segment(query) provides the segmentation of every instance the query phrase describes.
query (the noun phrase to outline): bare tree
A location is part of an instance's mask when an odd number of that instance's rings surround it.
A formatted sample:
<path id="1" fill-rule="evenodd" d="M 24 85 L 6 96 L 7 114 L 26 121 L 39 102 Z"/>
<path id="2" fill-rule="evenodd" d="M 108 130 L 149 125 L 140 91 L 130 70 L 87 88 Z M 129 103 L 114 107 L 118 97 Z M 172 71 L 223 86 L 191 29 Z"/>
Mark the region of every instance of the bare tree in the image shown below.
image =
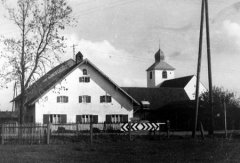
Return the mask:
<path id="1" fill-rule="evenodd" d="M 72 9 L 66 2 L 66 0 L 17 0 L 17 6 L 14 8 L 9 7 L 6 1 L 1 1 L 4 5 L 8 12 L 9 18 L 16 26 L 18 28 L 19 36 L 15 36 L 14 38 L 5 38 L 2 40 L 5 46 L 5 50 L 2 56 L 6 62 L 4 66 L 4 73 L 1 73 L 1 77 L 3 77 L 5 81 L 10 82 L 8 81 L 14 80 L 18 81 L 21 89 L 21 93 L 20 108 L 19 112 L 20 116 L 19 120 L 22 125 L 23 121 L 23 115 L 25 108 L 26 94 L 26 90 L 29 86 L 33 82 L 44 74 L 46 70 L 46 66 L 52 65 L 54 62 L 59 60 L 59 55 L 57 54 L 62 54 L 64 51 L 64 38 L 60 35 L 60 31 L 65 29 L 65 26 L 70 24 L 73 19 L 71 16 Z"/>

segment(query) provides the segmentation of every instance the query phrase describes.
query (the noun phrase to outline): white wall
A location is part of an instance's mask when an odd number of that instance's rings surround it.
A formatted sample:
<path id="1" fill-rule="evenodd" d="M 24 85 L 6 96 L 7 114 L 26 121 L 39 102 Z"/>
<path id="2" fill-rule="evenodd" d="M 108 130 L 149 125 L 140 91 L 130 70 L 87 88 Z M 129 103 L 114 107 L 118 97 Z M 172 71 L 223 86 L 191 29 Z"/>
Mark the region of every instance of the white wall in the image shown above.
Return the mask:
<path id="1" fill-rule="evenodd" d="M 195 100 L 196 84 L 196 76 L 193 76 L 191 80 L 189 82 L 185 87 L 186 88 L 184 88 L 190 100 Z M 200 95 L 205 92 L 207 91 L 207 90 L 201 82 L 200 81 L 199 88 L 199 95 Z"/>
<path id="2" fill-rule="evenodd" d="M 98 115 L 98 122 L 105 122 L 105 114 L 128 114 L 129 120 L 133 115 L 133 109 L 132 102 L 121 93 L 117 90 L 115 86 L 110 84 L 106 79 L 101 76 L 91 67 L 87 65 L 81 65 L 81 66 L 68 75 L 64 80 L 49 91 L 41 98 L 36 102 L 35 108 L 36 123 L 43 123 L 43 114 L 67 114 L 67 122 L 76 122 L 76 115 L 89 114 Z M 79 77 L 83 76 L 82 71 L 85 67 L 88 71 L 89 76 L 90 74 L 90 83 L 79 83 Z M 105 95 L 107 93 L 112 96 L 112 103 L 100 103 L 100 96 Z M 79 96 L 86 95 L 91 96 L 91 103 L 79 103 Z M 69 97 L 69 103 L 57 103 L 57 96 L 61 96 L 59 95 L 64 95 Z M 64 88 L 68 90 L 64 90 Z"/>
<path id="3" fill-rule="evenodd" d="M 160 85 L 163 81 L 171 79 L 174 79 L 175 75 L 174 76 L 174 71 L 169 70 L 165 70 L 167 71 L 167 78 L 162 78 L 162 74 L 163 70 L 155 70 L 151 71 L 148 71 L 147 74 L 147 86 L 150 87 L 156 87 Z M 150 79 L 150 72 L 152 72 L 152 79 Z"/>

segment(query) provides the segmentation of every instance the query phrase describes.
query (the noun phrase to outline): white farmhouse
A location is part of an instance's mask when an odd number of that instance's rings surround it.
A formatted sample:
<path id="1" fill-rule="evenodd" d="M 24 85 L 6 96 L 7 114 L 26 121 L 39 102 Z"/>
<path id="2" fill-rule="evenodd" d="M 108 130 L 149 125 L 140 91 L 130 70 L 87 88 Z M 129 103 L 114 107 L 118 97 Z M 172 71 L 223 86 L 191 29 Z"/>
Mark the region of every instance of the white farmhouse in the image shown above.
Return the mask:
<path id="1" fill-rule="evenodd" d="M 33 123 L 88 123 L 92 120 L 94 123 L 103 122 L 128 122 L 133 116 L 134 109 L 136 109 L 140 104 L 109 78 L 92 63 L 88 59 L 84 59 L 80 51 L 76 56 L 76 61 L 71 59 L 59 65 L 51 70 L 27 89 L 27 94 L 26 109 L 24 112 L 24 122 Z M 19 112 L 19 105 L 21 94 L 12 101 L 15 102 L 15 110 Z"/>

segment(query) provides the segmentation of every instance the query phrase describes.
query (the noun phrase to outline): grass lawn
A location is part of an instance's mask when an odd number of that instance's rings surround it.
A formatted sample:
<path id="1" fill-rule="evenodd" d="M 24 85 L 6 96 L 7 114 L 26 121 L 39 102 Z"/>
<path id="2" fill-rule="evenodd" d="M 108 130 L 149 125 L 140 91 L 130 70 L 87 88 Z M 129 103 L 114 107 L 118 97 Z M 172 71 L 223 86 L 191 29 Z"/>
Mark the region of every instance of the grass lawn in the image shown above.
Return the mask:
<path id="1" fill-rule="evenodd" d="M 211 139 L 207 138 L 203 141 L 199 139 L 194 141 L 190 138 L 174 138 L 158 140 L 152 140 L 141 138 L 132 141 L 124 140 L 106 140 L 108 141 L 96 140 L 91 146 L 88 142 L 68 143 L 60 145 L 0 145 L 0 162 L 68 162 L 66 163 L 75 162 L 146 162 L 240 162 L 240 139 L 236 139 L 228 140 L 220 138 Z"/>

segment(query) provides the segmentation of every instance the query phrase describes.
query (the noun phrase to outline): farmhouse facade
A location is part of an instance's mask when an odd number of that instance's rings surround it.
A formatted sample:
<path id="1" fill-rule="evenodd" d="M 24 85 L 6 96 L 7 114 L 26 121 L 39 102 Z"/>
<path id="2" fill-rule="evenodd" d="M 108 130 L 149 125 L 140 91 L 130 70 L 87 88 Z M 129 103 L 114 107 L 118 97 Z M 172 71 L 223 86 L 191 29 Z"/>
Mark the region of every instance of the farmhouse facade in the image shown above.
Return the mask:
<path id="1" fill-rule="evenodd" d="M 87 59 L 82 60 L 83 56 L 80 52 L 76 56 L 76 61 L 71 59 L 61 64 L 50 71 L 33 84 L 32 86 L 27 89 L 27 96 L 26 109 L 24 112 L 24 122 L 35 123 L 88 123 L 91 121 L 95 123 L 102 122 L 128 122 L 133 116 L 134 109 L 138 107 L 139 103 L 109 78 L 92 63 Z M 13 100 L 15 103 L 15 110 L 19 111 L 20 95 Z"/>

